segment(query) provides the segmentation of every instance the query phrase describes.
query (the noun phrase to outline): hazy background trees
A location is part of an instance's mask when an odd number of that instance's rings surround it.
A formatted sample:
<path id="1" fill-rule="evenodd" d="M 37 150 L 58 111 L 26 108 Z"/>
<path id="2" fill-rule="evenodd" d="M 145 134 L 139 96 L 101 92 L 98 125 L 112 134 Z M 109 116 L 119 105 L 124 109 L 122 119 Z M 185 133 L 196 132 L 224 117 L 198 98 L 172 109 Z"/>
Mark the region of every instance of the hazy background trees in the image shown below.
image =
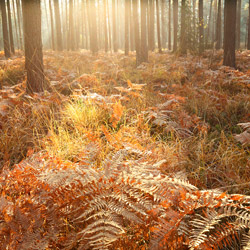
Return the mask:
<path id="1" fill-rule="evenodd" d="M 157 51 L 161 53 L 172 50 L 183 55 L 188 53 L 201 54 L 208 49 L 224 49 L 224 64 L 235 67 L 235 49 L 243 49 L 250 48 L 249 0 L 129 0 L 37 0 L 33 1 L 23 0 L 1 0 L 0 50 L 4 50 L 6 59 L 15 54 L 15 50 L 22 50 L 25 46 L 25 56 L 32 45 L 28 45 L 30 39 L 36 40 L 30 34 L 38 36 L 36 43 L 39 48 L 34 47 L 36 51 L 40 50 L 40 34 L 42 40 L 43 48 L 60 51 L 65 50 L 89 50 L 96 55 L 101 50 L 114 53 L 124 51 L 127 56 L 130 51 L 136 51 L 137 65 L 148 61 L 148 51 Z M 33 2 L 42 14 L 37 18 L 37 12 L 29 14 L 30 21 L 34 19 L 34 23 L 30 22 L 29 27 L 25 24 L 25 5 L 29 2 Z"/>

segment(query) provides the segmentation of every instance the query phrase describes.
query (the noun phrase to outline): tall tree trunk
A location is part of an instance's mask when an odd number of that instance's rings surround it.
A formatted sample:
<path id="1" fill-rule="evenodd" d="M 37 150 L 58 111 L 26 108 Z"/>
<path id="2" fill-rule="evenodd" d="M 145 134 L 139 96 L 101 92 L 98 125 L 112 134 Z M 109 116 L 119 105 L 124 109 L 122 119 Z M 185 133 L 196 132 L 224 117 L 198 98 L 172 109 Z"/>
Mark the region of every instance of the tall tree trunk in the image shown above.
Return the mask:
<path id="1" fill-rule="evenodd" d="M 250 50 L 250 0 L 249 1 L 249 8 L 248 23 L 248 36 L 247 45 L 247 49 Z"/>
<path id="2" fill-rule="evenodd" d="M 8 17 L 9 32 L 10 42 L 10 47 L 12 54 L 15 54 L 14 40 L 13 35 L 12 22 L 11 13 L 10 4 L 10 0 L 7 0 Z"/>
<path id="3" fill-rule="evenodd" d="M 130 50 L 133 51 L 134 51 L 135 44 L 134 33 L 134 24 L 133 17 L 132 8 L 133 4 L 132 2 L 133 0 L 128 1 L 130 2 L 129 5 L 130 6 L 129 9 L 129 18 L 130 34 Z"/>
<path id="4" fill-rule="evenodd" d="M 25 54 L 25 65 L 27 73 L 27 85 L 26 89 L 28 93 L 38 92 L 42 92 L 44 89 L 44 79 L 43 56 L 42 48 L 41 25 L 41 13 L 40 0 L 22 0 L 23 14 L 23 24 L 24 32 Z"/>
<path id="5" fill-rule="evenodd" d="M 216 31 L 216 48 L 218 51 L 221 47 L 222 35 L 222 30 L 221 32 L 222 27 L 221 14 L 221 0 L 218 0 L 218 9 L 217 16 Z"/>
<path id="6" fill-rule="evenodd" d="M 55 50 L 55 42 L 54 27 L 54 20 L 52 8 L 52 0 L 49 0 L 49 7 L 50 13 L 51 29 L 51 38 L 52 50 Z"/>
<path id="7" fill-rule="evenodd" d="M 136 57 L 136 65 L 138 66 L 140 64 L 141 60 L 140 42 L 139 26 L 138 9 L 138 2 L 137 0 L 133 0 L 133 11 L 134 27 L 134 33 L 135 41 Z"/>
<path id="8" fill-rule="evenodd" d="M 224 59 L 223 64 L 226 66 L 235 67 L 235 50 L 236 22 L 236 1 L 234 0 L 225 0 L 224 15 Z"/>
<path id="9" fill-rule="evenodd" d="M 9 40 L 8 27 L 7 23 L 6 6 L 5 1 L 1 0 L 0 4 L 1 4 L 2 21 L 3 38 L 4 42 L 4 53 L 6 58 L 9 58 L 11 55 L 10 44 Z"/>
<path id="10" fill-rule="evenodd" d="M 212 34 L 212 41 L 213 47 L 214 49 L 216 38 L 215 40 L 216 25 L 216 24 L 217 8 L 218 4 L 217 0 L 214 1 L 213 14 L 213 19 Z"/>
<path id="11" fill-rule="evenodd" d="M 176 51 L 177 49 L 178 31 L 178 0 L 173 0 L 173 14 L 174 30 L 174 39 L 173 50 Z"/>
<path id="12" fill-rule="evenodd" d="M 17 47 L 19 50 L 21 47 L 20 42 L 18 41 L 20 41 L 18 37 L 18 30 L 17 17 L 15 5 L 15 1 L 13 0 L 12 1 L 12 7 L 14 16 L 15 30 L 16 41 Z"/>
<path id="13" fill-rule="evenodd" d="M 95 1 L 90 1 L 88 0 L 88 10 L 89 24 L 90 42 L 90 49 L 94 55 L 98 53 L 98 45 L 97 28 L 96 12 L 96 8 Z"/>
<path id="14" fill-rule="evenodd" d="M 197 27 L 196 22 L 196 0 L 193 0 L 193 7 L 192 5 L 193 8 L 193 12 L 192 10 L 193 14 L 192 12 L 193 16 L 193 30 L 194 36 L 194 40 L 195 42 L 197 37 L 196 34 L 197 34 L 196 29 L 196 25 Z"/>
<path id="15" fill-rule="evenodd" d="M 128 55 L 129 53 L 129 12 L 130 4 L 130 0 L 125 0 L 125 55 Z"/>
<path id="16" fill-rule="evenodd" d="M 108 20 L 108 24 L 109 36 L 109 50 L 112 51 L 112 37 L 111 22 L 111 18 L 110 9 L 111 8 L 107 7 Z"/>
<path id="17" fill-rule="evenodd" d="M 203 0 L 199 0 L 199 53 L 202 53 L 204 50 L 204 25 L 203 8 Z"/>
<path id="18" fill-rule="evenodd" d="M 155 48 L 155 4 L 154 0 L 149 0 L 149 4 L 150 16 L 149 14 L 150 20 L 150 24 L 149 31 L 150 29 L 149 36 L 149 48 L 152 52 Z"/>
<path id="19" fill-rule="evenodd" d="M 44 1 L 44 10 L 46 18 L 46 23 L 47 27 L 50 27 L 49 22 L 49 17 L 47 5 L 47 1 L 45 0 Z M 52 39 L 48 39 L 47 45 L 48 43 L 48 48 L 52 49 L 53 48 L 52 35 L 49 37 Z"/>
<path id="20" fill-rule="evenodd" d="M 75 50 L 75 36 L 74 27 L 73 10 L 73 0 L 69 0 L 69 47 L 71 50 Z"/>
<path id="21" fill-rule="evenodd" d="M 181 54 L 183 55 L 187 53 L 187 44 L 186 29 L 187 27 L 186 22 L 186 0 L 182 0 L 181 9 L 181 29 L 180 46 Z"/>
<path id="22" fill-rule="evenodd" d="M 108 52 L 108 34 L 107 19 L 107 0 L 104 0 L 104 25 L 105 41 L 105 52 Z"/>
<path id="23" fill-rule="evenodd" d="M 171 50 L 171 31 L 172 33 L 171 25 L 171 0 L 169 0 L 169 24 L 168 22 L 169 26 L 168 41 L 168 49 Z"/>
<path id="24" fill-rule="evenodd" d="M 166 48 L 166 28 L 167 26 L 166 27 L 165 13 L 166 5 L 165 1 L 167 0 L 161 0 L 161 22 L 162 38 L 162 47 L 165 48 Z"/>
<path id="25" fill-rule="evenodd" d="M 159 0 L 156 0 L 156 4 L 157 20 L 157 31 L 158 45 L 159 53 L 162 53 L 161 37 L 160 20 L 159 5 Z"/>
<path id="26" fill-rule="evenodd" d="M 62 37 L 61 23 L 60 12 L 59 4 L 58 0 L 54 0 L 54 4 L 55 18 L 56 28 L 57 46 L 57 50 L 61 51 L 63 50 Z"/>
<path id="27" fill-rule="evenodd" d="M 89 23 L 88 14 L 88 9 L 86 1 L 84 0 L 84 18 L 85 34 L 85 49 L 89 49 L 89 35 L 88 37 L 89 31 L 89 25 L 88 21 Z"/>
<path id="28" fill-rule="evenodd" d="M 206 42 L 206 46 L 204 47 L 208 48 L 210 39 L 210 34 L 212 22 L 212 8 L 213 0 L 211 0 L 210 5 L 208 20 L 208 24 L 206 25 L 208 26 L 207 31 Z"/>
<path id="29" fill-rule="evenodd" d="M 141 0 L 141 62 L 147 62 L 148 60 L 148 54 L 147 37 L 146 18 L 147 8 L 147 0 Z"/>
<path id="30" fill-rule="evenodd" d="M 112 0 L 112 22 L 113 26 L 112 24 L 113 28 L 113 46 L 114 52 L 117 52 L 118 51 L 117 44 L 117 37 L 116 22 L 116 0 Z"/>
<path id="31" fill-rule="evenodd" d="M 236 28 L 236 49 L 240 49 L 240 45 L 241 29 L 241 0 L 237 0 L 237 13 Z"/>
<path id="32" fill-rule="evenodd" d="M 16 0 L 17 13 L 18 21 L 19 37 L 20 44 L 21 46 L 22 51 L 23 49 L 23 37 L 21 25 L 22 23 L 22 17 L 20 4 L 19 0 Z"/>

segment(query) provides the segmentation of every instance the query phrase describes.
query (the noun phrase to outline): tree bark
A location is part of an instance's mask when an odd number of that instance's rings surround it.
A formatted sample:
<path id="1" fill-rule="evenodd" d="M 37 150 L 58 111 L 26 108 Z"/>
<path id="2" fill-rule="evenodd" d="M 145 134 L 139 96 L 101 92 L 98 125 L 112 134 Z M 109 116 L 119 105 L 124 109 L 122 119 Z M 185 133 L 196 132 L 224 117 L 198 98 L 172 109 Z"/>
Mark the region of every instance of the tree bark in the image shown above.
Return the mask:
<path id="1" fill-rule="evenodd" d="M 177 38 L 178 32 L 178 0 L 173 0 L 173 14 L 174 30 L 174 39 L 173 50 L 176 51 L 177 51 L 177 44 L 178 36 Z"/>
<path id="2" fill-rule="evenodd" d="M 133 11 L 134 27 L 134 35 L 135 41 L 136 57 L 136 65 L 138 66 L 140 64 L 141 60 L 140 42 L 139 26 L 138 11 L 138 2 L 137 0 L 133 0 Z"/>
<path id="3" fill-rule="evenodd" d="M 204 47 L 208 48 L 209 47 L 209 43 L 211 39 L 210 38 L 210 34 L 212 22 L 212 10 L 213 0 L 211 0 L 210 5 L 208 20 L 208 22 L 207 26 L 208 26 L 207 31 L 206 42 L 206 46 Z"/>
<path id="4" fill-rule="evenodd" d="M 118 50 L 117 45 L 117 39 L 116 24 L 116 0 L 112 0 L 112 16 L 113 32 L 113 47 L 115 54 Z"/>
<path id="5" fill-rule="evenodd" d="M 18 21 L 19 37 L 20 44 L 21 46 L 22 51 L 23 49 L 23 35 L 21 26 L 22 22 L 22 17 L 20 4 L 19 0 L 16 0 L 17 13 Z"/>
<path id="6" fill-rule="evenodd" d="M 74 27 L 73 10 L 73 0 L 69 0 L 69 47 L 71 50 L 75 50 L 75 34 Z"/>
<path id="7" fill-rule="evenodd" d="M 241 29 L 241 0 L 237 0 L 237 12 L 236 27 L 236 49 L 240 49 L 240 45 Z"/>
<path id="8" fill-rule="evenodd" d="M 26 90 L 28 93 L 41 92 L 44 90 L 44 78 L 43 55 L 42 48 L 41 25 L 41 11 L 40 0 L 22 0 L 23 14 L 23 23 L 24 33 L 25 55 L 25 65 L 27 73 L 27 85 Z"/>
<path id="9" fill-rule="evenodd" d="M 147 37 L 146 20 L 147 4 L 147 0 L 141 0 L 141 62 L 148 62 L 148 52 Z"/>
<path id="10" fill-rule="evenodd" d="M 168 30 L 169 28 L 168 39 L 168 48 L 170 51 L 172 47 L 171 44 L 171 31 L 172 33 L 171 24 L 171 0 L 169 0 L 169 24 L 168 22 L 169 26 Z"/>
<path id="11" fill-rule="evenodd" d="M 97 28 L 96 11 L 95 1 L 89 1 L 89 0 L 87 1 L 88 5 L 88 12 L 89 24 L 90 42 L 90 49 L 94 55 L 98 53 L 98 45 Z"/>
<path id="12" fill-rule="evenodd" d="M 250 50 L 250 0 L 249 1 L 249 8 L 248 23 L 248 36 L 247 45 L 247 49 Z"/>
<path id="13" fill-rule="evenodd" d="M 6 58 L 9 58 L 11 55 L 10 45 L 9 38 L 8 27 L 7 23 L 6 6 L 5 1 L 1 0 L 1 6 L 2 22 L 3 39 L 4 41 L 4 53 Z"/>
<path id="14" fill-rule="evenodd" d="M 181 29 L 180 46 L 181 54 L 183 55 L 187 54 L 187 46 L 186 42 L 187 44 L 186 29 L 186 0 L 182 0 L 181 9 Z"/>
<path id="15" fill-rule="evenodd" d="M 158 47 L 159 53 L 162 53 L 161 37 L 160 20 L 159 5 L 159 0 L 156 0 L 156 4 L 157 20 L 157 33 L 158 43 Z"/>
<path id="16" fill-rule="evenodd" d="M 134 23 L 132 9 L 133 11 L 133 3 L 132 1 L 134 0 L 130 0 L 129 16 L 130 34 L 130 50 L 133 51 L 134 51 L 135 47 L 134 29 Z"/>
<path id="17" fill-rule="evenodd" d="M 108 34 L 107 19 L 107 0 L 104 0 L 104 25 L 105 41 L 105 52 L 108 52 Z"/>
<path id="18" fill-rule="evenodd" d="M 51 40 L 52 50 L 55 50 L 55 42 L 54 27 L 54 20 L 52 8 L 52 0 L 49 0 L 49 7 L 50 13 L 51 29 Z"/>
<path id="19" fill-rule="evenodd" d="M 154 0 L 149 0 L 149 4 L 150 14 L 149 16 L 150 20 L 150 24 L 149 31 L 150 29 L 149 36 L 149 48 L 152 52 L 155 48 L 155 5 Z"/>
<path id="20" fill-rule="evenodd" d="M 192 13 L 193 15 L 193 27 L 194 37 L 194 41 L 196 41 L 197 36 L 196 25 L 197 27 L 196 22 L 196 0 L 193 0 L 193 7 L 192 5 L 193 9 Z"/>
<path id="21" fill-rule="evenodd" d="M 218 51 L 221 47 L 221 42 L 222 38 L 221 33 L 222 26 L 221 21 L 221 0 L 218 0 L 218 11 L 217 16 L 216 31 L 216 48 Z"/>
<path id="22" fill-rule="evenodd" d="M 57 45 L 57 50 L 61 51 L 63 50 L 62 37 L 61 23 L 60 12 L 59 4 L 58 0 L 54 0 L 54 4 L 55 18 L 56 29 Z"/>
<path id="23" fill-rule="evenodd" d="M 203 0 L 199 0 L 199 53 L 201 54 L 204 50 L 204 25 L 203 8 Z"/>
<path id="24" fill-rule="evenodd" d="M 130 0 L 125 0 L 125 55 L 128 55 L 129 53 L 129 12 L 130 4 Z"/>
<path id="25" fill-rule="evenodd" d="M 18 37 L 18 29 L 17 18 L 15 6 L 15 2 L 16 1 L 12 0 L 12 6 L 14 17 L 15 28 L 15 32 L 16 40 L 17 48 L 20 49 L 21 47 Z"/>
<path id="26" fill-rule="evenodd" d="M 7 0 L 8 17 L 9 33 L 10 41 L 10 45 L 11 53 L 14 54 L 15 54 L 14 40 L 13 35 L 12 22 L 11 13 L 10 4 L 10 0 Z"/>
<path id="27" fill-rule="evenodd" d="M 235 67 L 235 50 L 236 22 L 236 1 L 234 0 L 225 0 L 224 19 L 224 56 L 223 65 L 233 67 Z"/>
<path id="28" fill-rule="evenodd" d="M 161 23 L 162 37 L 161 35 L 162 39 L 162 47 L 165 48 L 166 48 L 166 28 L 167 26 L 166 27 L 165 11 L 166 7 L 166 3 L 165 1 L 167 0 L 161 0 Z"/>

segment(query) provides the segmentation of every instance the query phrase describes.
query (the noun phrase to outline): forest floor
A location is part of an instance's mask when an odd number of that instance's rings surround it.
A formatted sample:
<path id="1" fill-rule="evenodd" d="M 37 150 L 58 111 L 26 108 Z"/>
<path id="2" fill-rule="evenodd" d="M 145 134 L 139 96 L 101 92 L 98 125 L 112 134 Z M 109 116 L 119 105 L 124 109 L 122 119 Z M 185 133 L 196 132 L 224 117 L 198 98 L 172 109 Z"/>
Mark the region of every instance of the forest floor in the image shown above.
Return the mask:
<path id="1" fill-rule="evenodd" d="M 132 249 L 247 249 L 250 243 L 249 231 L 250 177 L 250 52 L 237 52 L 237 70 L 222 66 L 223 51 L 208 51 L 201 57 L 191 55 L 180 57 L 170 53 L 150 53 L 148 62 L 136 67 L 135 55 L 125 56 L 121 53 L 92 56 L 88 51 L 55 53 L 47 50 L 44 54 L 45 75 L 48 88 L 41 94 L 26 95 L 24 57 L 21 53 L 7 60 L 0 54 L 0 216 L 0 249 Z"/>
<path id="2" fill-rule="evenodd" d="M 160 167 L 162 172 L 173 175 L 179 172 L 185 173 L 190 183 L 201 189 L 209 189 L 222 188 L 222 190 L 235 193 L 250 194 L 249 186 L 250 176 L 249 139 L 238 124 L 250 122 L 250 51 L 237 52 L 238 70 L 222 66 L 222 51 L 216 52 L 208 51 L 201 57 L 189 55 L 183 58 L 169 53 L 160 54 L 150 53 L 148 62 L 135 68 L 135 55 L 125 56 L 121 53 L 113 55 L 101 53 L 97 56 L 93 56 L 88 52 L 66 52 L 58 53 L 46 51 L 44 54 L 45 74 L 50 86 L 48 91 L 30 96 L 25 93 L 24 57 L 20 54 L 7 61 L 0 54 L 0 80 L 2 87 L 0 94 L 0 168 L 10 167 L 36 152 L 45 151 L 62 159 L 80 163 L 85 157 L 85 151 L 91 150 L 91 145 L 96 145 L 94 162 L 97 168 L 101 167 L 103 159 L 121 149 L 129 147 L 152 152 L 161 160 L 166 160 Z"/>

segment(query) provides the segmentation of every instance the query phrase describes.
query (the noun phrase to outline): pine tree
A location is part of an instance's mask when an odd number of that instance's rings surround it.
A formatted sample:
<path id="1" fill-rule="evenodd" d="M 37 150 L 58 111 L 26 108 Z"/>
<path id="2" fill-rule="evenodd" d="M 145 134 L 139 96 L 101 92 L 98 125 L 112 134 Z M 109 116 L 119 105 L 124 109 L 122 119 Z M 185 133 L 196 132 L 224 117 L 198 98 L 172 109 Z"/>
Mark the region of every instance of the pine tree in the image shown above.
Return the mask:
<path id="1" fill-rule="evenodd" d="M 226 67 L 227 66 L 235 67 L 235 44 L 236 38 L 235 40 L 236 32 L 236 3 L 238 3 L 234 0 L 225 0 L 224 19 L 224 59 L 223 63 Z"/>
<path id="2" fill-rule="evenodd" d="M 44 78 L 43 55 L 42 48 L 41 25 L 41 11 L 40 0 L 22 0 L 23 18 L 24 35 L 25 53 L 25 66 L 27 73 L 27 92 L 29 93 L 38 92 L 42 92 L 44 89 Z"/>

